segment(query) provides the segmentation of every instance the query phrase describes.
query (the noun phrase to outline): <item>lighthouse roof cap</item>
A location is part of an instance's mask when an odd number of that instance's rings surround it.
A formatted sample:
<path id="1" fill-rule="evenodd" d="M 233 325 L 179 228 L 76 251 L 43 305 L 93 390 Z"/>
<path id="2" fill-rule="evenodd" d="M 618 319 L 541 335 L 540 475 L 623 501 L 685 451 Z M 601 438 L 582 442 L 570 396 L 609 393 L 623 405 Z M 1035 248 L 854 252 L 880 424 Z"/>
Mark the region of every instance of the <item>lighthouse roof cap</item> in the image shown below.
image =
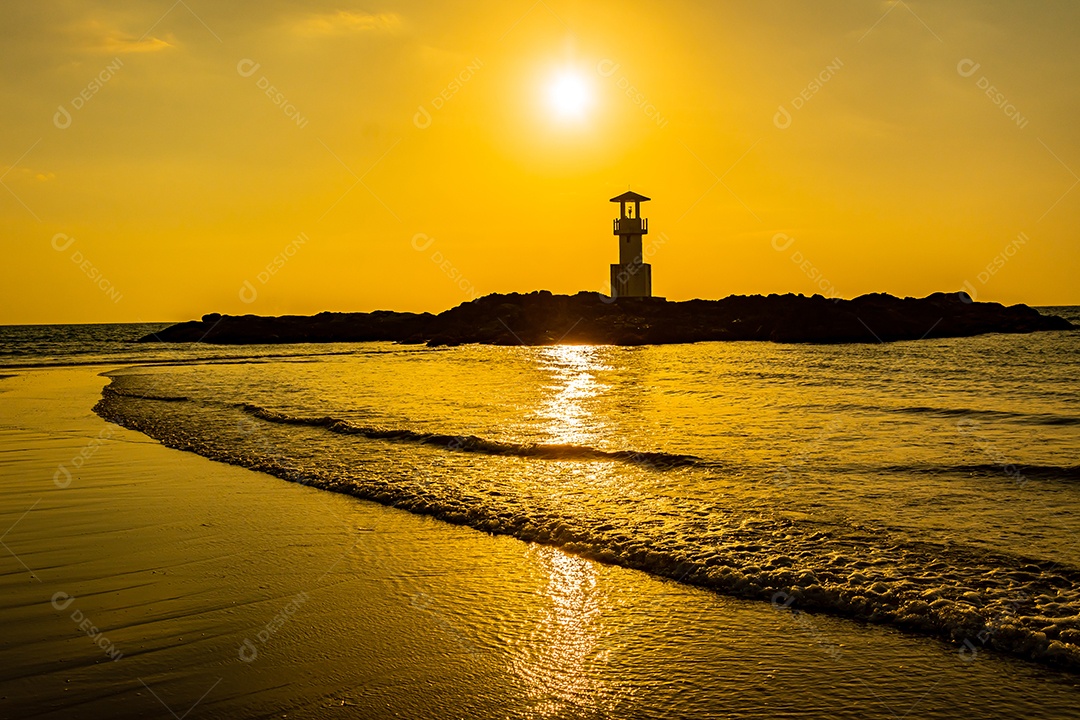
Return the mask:
<path id="1" fill-rule="evenodd" d="M 610 199 L 610 202 L 642 202 L 651 200 L 650 198 L 632 191 L 628 191 Z"/>

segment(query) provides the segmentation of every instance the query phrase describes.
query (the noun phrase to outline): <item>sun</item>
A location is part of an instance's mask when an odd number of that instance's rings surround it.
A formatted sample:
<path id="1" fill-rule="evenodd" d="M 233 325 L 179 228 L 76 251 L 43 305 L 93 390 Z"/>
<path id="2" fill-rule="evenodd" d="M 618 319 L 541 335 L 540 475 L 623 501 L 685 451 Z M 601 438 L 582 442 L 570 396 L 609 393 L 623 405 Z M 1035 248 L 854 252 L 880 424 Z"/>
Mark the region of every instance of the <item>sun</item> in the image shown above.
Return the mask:
<path id="1" fill-rule="evenodd" d="M 565 120 L 577 120 L 583 118 L 594 103 L 593 89 L 585 76 L 578 72 L 571 70 L 565 70 L 558 73 L 551 78 L 547 87 L 547 99 L 549 107 L 556 117 Z"/>

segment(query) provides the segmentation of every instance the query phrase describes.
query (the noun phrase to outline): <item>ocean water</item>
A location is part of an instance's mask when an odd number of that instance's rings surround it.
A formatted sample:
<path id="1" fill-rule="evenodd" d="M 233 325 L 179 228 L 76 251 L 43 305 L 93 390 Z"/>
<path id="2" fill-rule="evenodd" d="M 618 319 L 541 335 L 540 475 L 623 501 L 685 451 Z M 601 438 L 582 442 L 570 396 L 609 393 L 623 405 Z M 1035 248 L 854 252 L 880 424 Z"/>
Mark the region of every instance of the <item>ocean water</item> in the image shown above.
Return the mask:
<path id="1" fill-rule="evenodd" d="M 648 347 L 463 347 L 434 349 L 385 343 L 228 347 L 129 344 L 148 327 L 91 326 L 58 332 L 24 327 L 0 329 L 0 362 L 8 367 L 58 363 L 116 362 L 96 412 L 169 445 L 294 481 L 488 531 L 557 546 L 574 554 L 781 607 L 824 612 L 942 638 L 963 654 L 987 650 L 1080 670 L 1080 331 L 1002 335 L 879 345 L 782 345 L 767 343 L 709 343 Z M 1052 311 L 1080 323 L 1080 308 L 1057 308 Z"/>

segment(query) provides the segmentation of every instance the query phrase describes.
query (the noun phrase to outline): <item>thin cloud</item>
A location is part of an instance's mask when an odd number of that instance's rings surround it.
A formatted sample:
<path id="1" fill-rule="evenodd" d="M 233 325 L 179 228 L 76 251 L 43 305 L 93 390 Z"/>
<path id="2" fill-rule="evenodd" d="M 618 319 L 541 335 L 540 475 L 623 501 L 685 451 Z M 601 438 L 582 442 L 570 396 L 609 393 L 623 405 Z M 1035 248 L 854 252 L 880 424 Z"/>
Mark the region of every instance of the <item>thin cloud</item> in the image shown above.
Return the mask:
<path id="1" fill-rule="evenodd" d="M 146 53 L 157 52 L 174 47 L 174 41 L 171 35 L 165 39 L 154 36 L 138 37 L 124 32 L 97 20 L 86 20 L 68 27 L 67 32 L 75 41 L 76 46 L 88 53 L 114 56 L 124 54 Z"/>
<path id="2" fill-rule="evenodd" d="M 142 39 L 127 38 L 118 36 L 112 36 L 104 39 L 99 47 L 103 53 L 111 55 L 120 54 L 156 52 L 174 47 L 173 43 L 156 37 L 149 37 Z"/>
<path id="3" fill-rule="evenodd" d="M 19 166 L 8 166 L 6 167 L 0 167 L 0 181 L 11 183 L 12 181 L 35 182 L 49 182 L 55 179 L 56 175 L 52 172 L 35 170 L 34 168 Z"/>
<path id="4" fill-rule="evenodd" d="M 309 16 L 301 21 L 296 27 L 297 32 L 304 35 L 342 35 L 372 32 L 385 32 L 397 30 L 401 23 L 400 17 L 394 13 L 357 13 L 345 11 L 340 11 L 332 13 L 324 13 Z"/>

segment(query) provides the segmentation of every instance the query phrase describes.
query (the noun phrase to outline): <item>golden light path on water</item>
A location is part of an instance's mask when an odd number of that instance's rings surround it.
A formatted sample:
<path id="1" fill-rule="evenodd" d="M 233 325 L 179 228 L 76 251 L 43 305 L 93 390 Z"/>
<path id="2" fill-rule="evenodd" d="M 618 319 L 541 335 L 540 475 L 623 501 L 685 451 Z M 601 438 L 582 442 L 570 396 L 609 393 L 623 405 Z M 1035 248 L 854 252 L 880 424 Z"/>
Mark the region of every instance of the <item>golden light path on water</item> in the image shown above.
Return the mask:
<path id="1" fill-rule="evenodd" d="M 596 656 L 598 639 L 602 628 L 601 591 L 598 587 L 595 566 L 590 562 L 553 548 L 536 548 L 540 565 L 545 571 L 547 580 L 538 615 L 527 646 L 533 651 L 515 656 L 513 671 L 525 682 L 535 718 L 560 717 L 568 706 L 583 710 L 586 705 L 591 713 L 603 711 L 606 697 L 610 702 L 614 693 L 588 669 L 604 660 Z M 541 364 L 552 377 L 545 387 L 546 396 L 536 411 L 541 431 L 549 438 L 547 442 L 586 445 L 607 434 L 606 423 L 590 409 L 588 401 L 601 395 L 607 386 L 597 380 L 597 373 L 609 369 L 601 357 L 602 349 L 591 346 L 562 345 L 542 348 L 540 352 Z"/>
<path id="2" fill-rule="evenodd" d="M 595 667 L 605 665 L 607 650 L 597 651 L 603 625 L 602 616 L 603 590 L 599 587 L 595 564 L 553 548 L 536 548 L 540 567 L 546 572 L 547 582 L 543 592 L 542 607 L 525 648 L 531 649 L 529 653 L 518 654 L 513 662 L 513 670 L 524 682 L 535 718 L 563 717 L 568 707 L 594 715 L 609 710 L 621 694 L 593 671 Z"/>
<path id="3" fill-rule="evenodd" d="M 547 442 L 587 445 L 607 437 L 607 424 L 602 417 L 592 412 L 587 401 L 600 395 L 608 386 L 598 381 L 596 374 L 611 369 L 602 359 L 603 347 L 563 345 L 543 348 L 540 354 L 543 365 L 552 374 L 551 383 L 547 387 L 551 394 L 543 401 L 537 413 L 543 431 L 551 438 Z"/>

